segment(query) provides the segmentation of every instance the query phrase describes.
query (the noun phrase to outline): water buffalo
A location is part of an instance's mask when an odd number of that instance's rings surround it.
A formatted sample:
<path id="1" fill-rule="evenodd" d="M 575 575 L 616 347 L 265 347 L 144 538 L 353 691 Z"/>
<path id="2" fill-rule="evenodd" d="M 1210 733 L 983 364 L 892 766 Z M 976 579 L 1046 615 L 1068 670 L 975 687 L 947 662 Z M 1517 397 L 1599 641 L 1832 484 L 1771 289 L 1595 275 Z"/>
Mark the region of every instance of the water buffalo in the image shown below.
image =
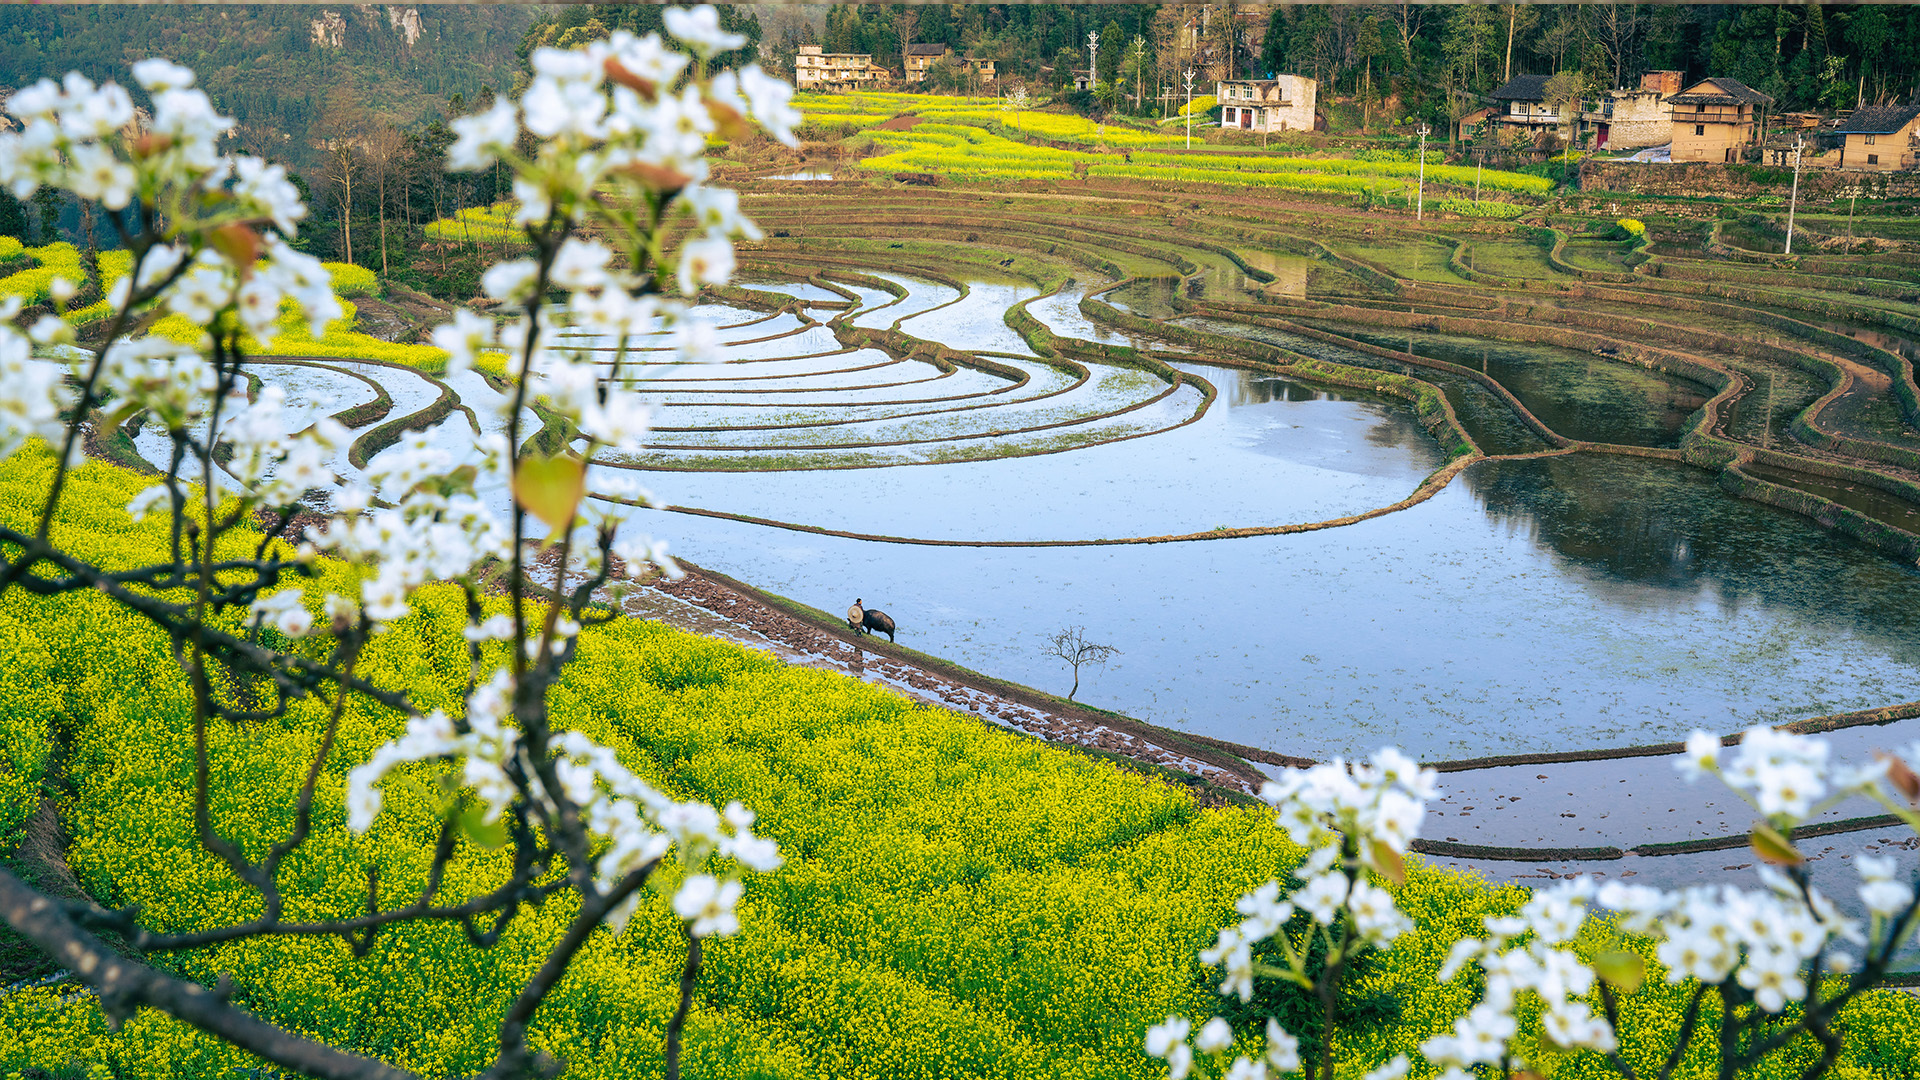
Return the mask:
<path id="1" fill-rule="evenodd" d="M 862 605 L 862 600 L 856 599 L 855 603 L 847 610 L 847 625 L 857 633 L 864 631 L 869 634 L 882 631 L 888 635 L 890 642 L 895 640 L 896 626 L 893 619 L 882 611 L 865 609 Z"/>

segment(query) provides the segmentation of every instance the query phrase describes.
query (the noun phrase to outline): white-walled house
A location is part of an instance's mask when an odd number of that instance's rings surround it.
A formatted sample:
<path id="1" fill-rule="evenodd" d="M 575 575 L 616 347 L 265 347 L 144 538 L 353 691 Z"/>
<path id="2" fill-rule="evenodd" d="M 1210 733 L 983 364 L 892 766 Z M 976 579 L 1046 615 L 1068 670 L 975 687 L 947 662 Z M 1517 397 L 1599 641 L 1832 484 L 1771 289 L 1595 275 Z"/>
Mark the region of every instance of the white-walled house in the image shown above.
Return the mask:
<path id="1" fill-rule="evenodd" d="M 888 80 L 890 71 L 872 63 L 871 54 L 826 54 L 820 46 L 799 46 L 795 60 L 795 87 L 800 90 L 845 90 L 856 89 Z"/>
<path id="2" fill-rule="evenodd" d="M 1314 131 L 1317 87 L 1315 80 L 1295 75 L 1279 75 L 1272 79 L 1219 81 L 1216 88 L 1216 100 L 1222 111 L 1221 128 L 1254 132 Z"/>

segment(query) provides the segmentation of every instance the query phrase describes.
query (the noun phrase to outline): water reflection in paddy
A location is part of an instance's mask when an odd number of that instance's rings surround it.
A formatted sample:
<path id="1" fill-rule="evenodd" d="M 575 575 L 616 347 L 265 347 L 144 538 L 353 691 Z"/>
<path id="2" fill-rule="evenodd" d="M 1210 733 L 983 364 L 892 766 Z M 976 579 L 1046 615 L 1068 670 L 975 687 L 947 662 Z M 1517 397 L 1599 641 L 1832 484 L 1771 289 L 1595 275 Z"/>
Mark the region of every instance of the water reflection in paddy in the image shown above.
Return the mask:
<path id="1" fill-rule="evenodd" d="M 959 540 L 1053 540 L 1195 532 L 1221 525 L 1273 524 L 1316 520 L 1356 513 L 1403 498 L 1442 461 L 1439 449 L 1408 414 L 1381 402 L 1333 396 L 1277 379 L 1255 378 L 1240 370 L 1198 365 L 1180 366 L 1221 388 L 1221 401 L 1196 422 L 1161 434 L 1064 453 L 1005 458 L 965 466 L 867 470 L 832 474 L 752 473 L 662 479 L 656 486 L 673 502 L 868 534 Z M 1176 424 L 1198 405 L 1197 391 L 1185 389 L 1159 405 L 1123 414 L 1106 423 Z M 658 526 L 665 534 L 684 535 L 677 520 Z M 919 547 L 911 551 L 938 562 L 938 549 Z"/>
<path id="2" fill-rule="evenodd" d="M 905 644 L 1002 677 L 1063 691 L 1066 672 L 1040 654 L 1042 638 L 1071 623 L 1123 651 L 1082 683 L 1082 700 L 1197 732 L 1316 757 L 1394 743 L 1431 757 L 1621 745 L 1920 697 L 1920 574 L 1779 511 L 1723 496 L 1704 473 L 1655 461 L 1585 456 L 1476 466 L 1440 496 L 1412 509 L 1346 528 L 1281 537 L 1150 546 L 999 549 L 886 545 L 678 515 L 650 515 L 648 526 L 694 560 L 829 611 L 860 595 L 895 615 Z M 1157 534 L 1332 516 L 1403 497 L 1439 461 L 1437 449 L 1397 407 L 1309 395 L 1235 371 L 1204 369 L 1224 391 L 1208 418 L 1172 434 L 1068 454 L 961 466 L 764 476 L 669 476 L 653 485 L 674 502 L 893 535 L 1013 538 Z"/>

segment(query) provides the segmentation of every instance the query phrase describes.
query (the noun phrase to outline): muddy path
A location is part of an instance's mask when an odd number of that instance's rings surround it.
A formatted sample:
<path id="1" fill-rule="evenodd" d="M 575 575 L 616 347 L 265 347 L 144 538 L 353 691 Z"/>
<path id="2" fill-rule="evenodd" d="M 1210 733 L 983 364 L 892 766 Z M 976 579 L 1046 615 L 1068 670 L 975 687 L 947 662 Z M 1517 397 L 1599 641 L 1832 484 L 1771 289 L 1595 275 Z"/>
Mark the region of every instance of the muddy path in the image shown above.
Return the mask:
<path id="1" fill-rule="evenodd" d="M 713 571 L 682 562 L 688 574 L 680 581 L 660 581 L 631 593 L 623 605 L 628 614 L 767 652 L 785 662 L 835 671 L 894 690 L 931 705 L 971 714 L 995 725 L 1144 769 L 1193 789 L 1203 802 L 1216 803 L 1252 796 L 1269 777 L 1253 760 L 1272 766 L 1303 765 L 1310 762 L 1165 729 L 986 676 L 889 641 L 832 624 L 831 619 Z"/>

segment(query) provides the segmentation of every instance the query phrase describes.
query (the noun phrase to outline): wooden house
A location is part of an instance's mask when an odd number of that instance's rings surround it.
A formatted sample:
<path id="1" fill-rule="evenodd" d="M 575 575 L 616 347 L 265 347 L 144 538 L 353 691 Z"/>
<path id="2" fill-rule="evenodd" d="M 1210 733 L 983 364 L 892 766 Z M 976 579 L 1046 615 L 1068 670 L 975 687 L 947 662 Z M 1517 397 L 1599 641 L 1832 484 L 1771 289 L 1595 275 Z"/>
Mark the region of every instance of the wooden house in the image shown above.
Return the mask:
<path id="1" fill-rule="evenodd" d="M 1762 110 L 1774 100 L 1733 78 L 1719 77 L 1700 81 L 1667 99 L 1671 121 L 1672 145 L 1670 156 L 1673 162 L 1735 162 L 1741 160 L 1745 147 L 1755 142 L 1759 131 Z"/>

